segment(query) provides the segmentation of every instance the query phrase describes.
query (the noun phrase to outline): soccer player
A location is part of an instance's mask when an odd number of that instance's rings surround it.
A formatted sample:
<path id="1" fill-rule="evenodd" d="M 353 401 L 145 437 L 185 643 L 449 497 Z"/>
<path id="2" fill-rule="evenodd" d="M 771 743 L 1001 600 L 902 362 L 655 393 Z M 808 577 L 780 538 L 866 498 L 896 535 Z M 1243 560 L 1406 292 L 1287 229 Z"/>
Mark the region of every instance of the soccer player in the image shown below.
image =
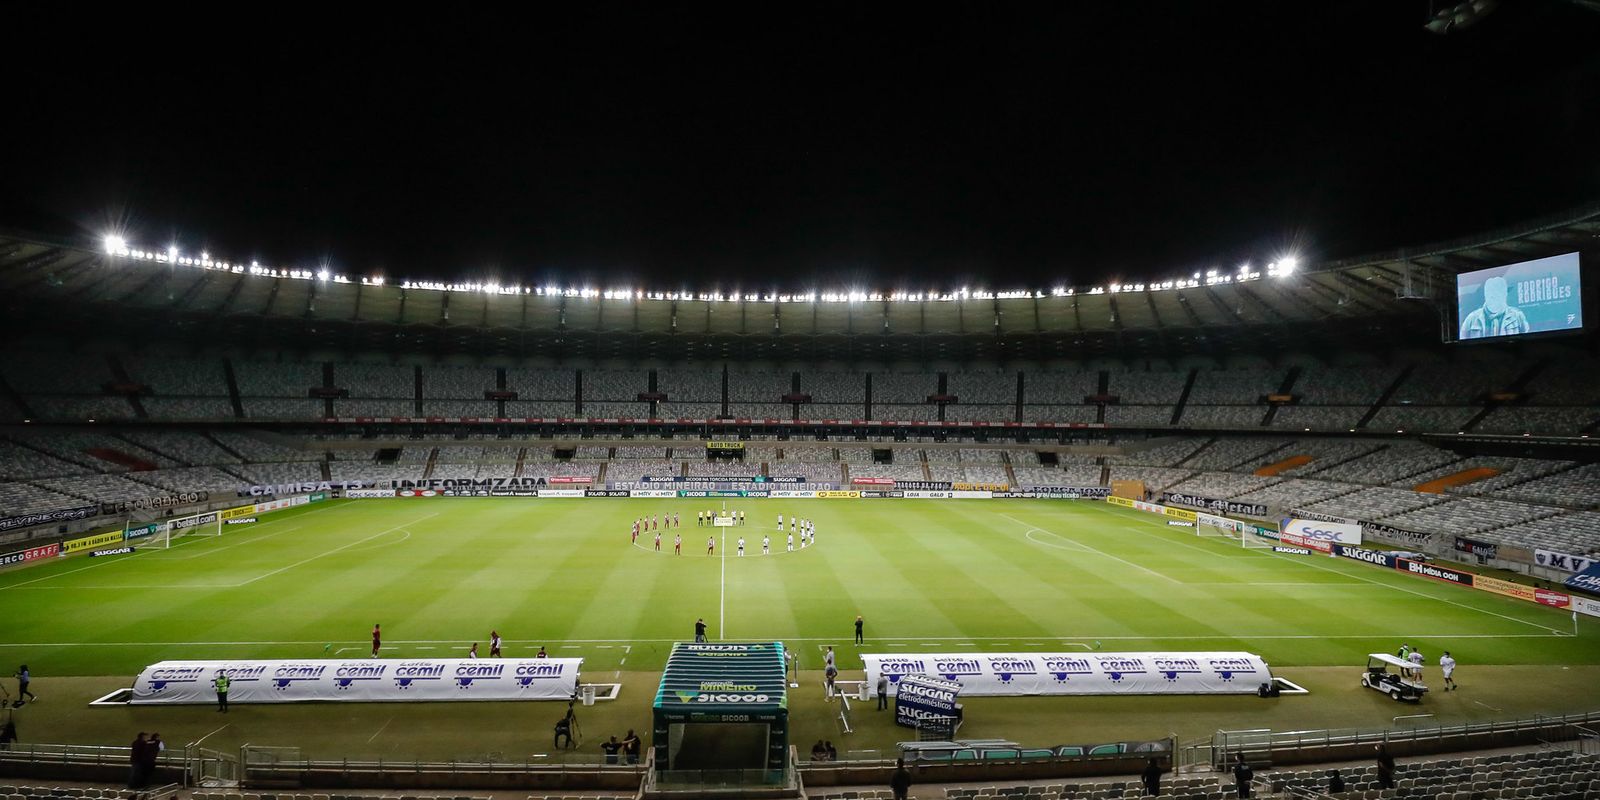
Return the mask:
<path id="1" fill-rule="evenodd" d="M 681 527 L 681 523 L 679 515 L 677 512 L 674 512 L 672 516 L 673 521 L 672 523 L 672 527 L 675 528 Z"/>
<path id="2" fill-rule="evenodd" d="M 704 527 L 704 511 L 697 511 L 697 527 Z"/>
<path id="3" fill-rule="evenodd" d="M 715 541 L 715 537 L 708 537 L 707 548 L 708 546 L 707 555 L 714 555 Z"/>
<path id="4" fill-rule="evenodd" d="M 789 520 L 790 531 L 795 531 L 797 528 L 797 521 L 795 517 L 791 516 Z"/>
<path id="5" fill-rule="evenodd" d="M 541 645 L 538 651 L 535 656 L 535 658 L 540 659 L 545 659 L 549 657 L 547 651 L 545 647 Z"/>
<path id="6" fill-rule="evenodd" d="M 502 639 L 496 630 L 492 630 L 490 640 L 490 656 L 496 658 L 502 657 L 501 649 Z"/>
<path id="7" fill-rule="evenodd" d="M 1457 685 L 1453 678 L 1453 673 L 1456 666 L 1456 661 L 1448 651 L 1444 651 L 1439 661 L 1439 665 L 1446 685 L 1446 691 L 1450 691 L 1456 689 Z"/>
<path id="8" fill-rule="evenodd" d="M 770 555 L 770 537 L 764 534 L 762 543 L 763 555 Z"/>
<path id="9" fill-rule="evenodd" d="M 662 535 L 659 531 L 655 534 L 654 541 L 654 548 L 656 552 L 661 552 Z"/>
<path id="10" fill-rule="evenodd" d="M 681 534 L 675 535 L 674 548 L 675 555 L 681 555 L 681 547 L 682 539 Z"/>
<path id="11" fill-rule="evenodd" d="M 1412 669 L 1412 676 L 1420 680 L 1422 676 L 1422 670 L 1424 658 L 1419 649 L 1413 649 L 1408 656 L 1410 663 L 1414 665 Z"/>
<path id="12" fill-rule="evenodd" d="M 639 523 L 636 520 L 632 528 L 631 537 L 631 542 L 636 544 L 640 529 Z"/>
<path id="13" fill-rule="evenodd" d="M 478 659 L 478 643 L 474 642 L 471 646 L 467 655 L 468 659 Z"/>
<path id="14" fill-rule="evenodd" d="M 793 533 L 789 533 L 787 537 L 787 552 L 794 552 L 794 538 Z"/>
<path id="15" fill-rule="evenodd" d="M 780 531 L 783 531 L 783 526 L 784 518 L 782 514 L 778 514 L 778 521 L 777 526 Z"/>
<path id="16" fill-rule="evenodd" d="M 743 557 L 744 553 L 745 541 L 744 537 L 740 536 L 737 541 L 737 553 L 738 557 Z"/>
<path id="17" fill-rule="evenodd" d="M 375 623 L 372 633 L 372 658 L 377 658 L 381 645 L 381 632 L 380 625 Z"/>

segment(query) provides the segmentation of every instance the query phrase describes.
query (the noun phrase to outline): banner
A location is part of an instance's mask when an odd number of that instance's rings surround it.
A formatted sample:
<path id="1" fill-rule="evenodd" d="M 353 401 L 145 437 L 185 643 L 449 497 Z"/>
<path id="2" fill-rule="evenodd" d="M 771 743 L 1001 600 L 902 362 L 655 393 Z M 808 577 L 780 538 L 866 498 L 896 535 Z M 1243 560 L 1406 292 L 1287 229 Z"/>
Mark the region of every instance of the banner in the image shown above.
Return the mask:
<path id="1" fill-rule="evenodd" d="M 986 490 L 955 490 L 950 493 L 953 499 L 991 499 L 993 492 Z"/>
<path id="2" fill-rule="evenodd" d="M 585 496 L 584 490 L 580 489 L 539 489 L 537 496 L 540 498 L 581 498 Z"/>
<path id="3" fill-rule="evenodd" d="M 1538 566 L 1545 567 L 1555 570 L 1575 573 L 1584 571 L 1590 566 L 1597 563 L 1597 559 L 1587 557 L 1540 549 L 1535 549 L 1535 562 Z"/>
<path id="4" fill-rule="evenodd" d="M 1328 522 L 1336 522 L 1352 524 L 1362 524 L 1357 520 L 1352 518 L 1335 516 L 1308 511 L 1300 509 L 1291 508 L 1289 512 L 1291 516 L 1295 518 Z"/>
<path id="5" fill-rule="evenodd" d="M 195 491 L 100 503 L 100 514 L 105 515 L 118 515 L 137 510 L 159 510 L 203 503 L 209 501 L 209 491 Z"/>
<path id="6" fill-rule="evenodd" d="M 818 495 L 818 491 L 790 490 L 773 490 L 768 495 L 773 498 L 804 499 L 816 498 Z"/>
<path id="7" fill-rule="evenodd" d="M 344 498 L 357 499 L 374 499 L 385 498 L 392 499 L 397 496 L 395 490 L 389 489 L 347 489 L 343 491 Z"/>
<path id="8" fill-rule="evenodd" d="M 1570 604 L 1570 596 L 1565 593 L 1526 585 L 1478 574 L 1474 579 L 1474 588 L 1500 595 L 1537 603 L 1558 608 L 1567 608 Z"/>
<path id="9" fill-rule="evenodd" d="M 576 690 L 582 658 L 551 658 L 543 659 L 375 659 L 280 661 L 164 661 L 147 667 L 136 677 L 131 704 L 215 704 L 214 680 L 219 673 L 230 676 L 229 703 L 446 701 L 523 700 L 569 700 Z"/>
<path id="10" fill-rule="evenodd" d="M 589 476 L 558 475 L 547 478 L 549 484 L 554 485 L 589 484 L 593 482 L 593 478 Z"/>
<path id="11" fill-rule="evenodd" d="M 146 525 L 132 527 L 128 527 L 125 532 L 125 538 L 128 540 L 147 537 L 156 534 L 160 529 L 160 523 L 151 523 Z"/>
<path id="12" fill-rule="evenodd" d="M 885 491 L 863 490 L 860 494 L 863 499 L 874 498 L 880 499 L 885 498 L 904 498 L 906 493 L 896 490 Z"/>
<path id="13" fill-rule="evenodd" d="M 974 696 L 1080 695 L 1101 694 L 1254 694 L 1260 684 L 1273 681 L 1267 665 L 1258 655 L 1240 652 L 1138 652 L 1112 653 L 917 654 L 913 655 L 862 654 L 868 686 L 875 685 L 880 674 L 888 678 L 892 695 L 903 676 L 928 675 L 959 683 L 963 694 Z"/>
<path id="14" fill-rule="evenodd" d="M 98 515 L 99 505 L 87 505 L 73 508 L 25 514 L 0 518 L 0 531 L 50 524 L 54 524 L 90 518 Z"/>
<path id="15" fill-rule="evenodd" d="M 863 477 L 852 477 L 851 482 L 853 484 L 892 486 L 896 483 L 891 479 L 885 478 Z"/>
<path id="16" fill-rule="evenodd" d="M 91 551 L 89 557 L 95 557 L 124 554 L 128 554 L 136 552 L 135 548 L 128 546 L 122 547 Z"/>
<path id="17" fill-rule="evenodd" d="M 1130 499 L 1113 495 L 1109 495 L 1105 497 L 1105 501 L 1110 504 L 1131 508 L 1134 507 L 1135 501 Z"/>
<path id="18" fill-rule="evenodd" d="M 1332 552 L 1339 556 L 1368 563 L 1387 568 L 1394 568 L 1397 560 L 1395 556 L 1387 552 L 1343 545 L 1332 545 Z"/>
<path id="19" fill-rule="evenodd" d="M 238 495 L 244 497 L 257 497 L 274 496 L 282 494 L 298 494 L 310 492 L 325 493 L 337 490 L 348 492 L 355 489 L 371 488 L 371 484 L 365 481 L 354 480 L 350 481 L 319 481 L 245 486 L 238 491 Z"/>
<path id="20" fill-rule="evenodd" d="M 614 498 L 626 498 L 632 496 L 628 490 L 611 490 L 589 489 L 583 491 L 583 496 L 587 497 Z"/>
<path id="21" fill-rule="evenodd" d="M 951 482 L 937 481 L 917 481 L 895 480 L 893 482 L 896 488 L 904 490 L 948 491 L 954 488 Z"/>
<path id="22" fill-rule="evenodd" d="M 1277 546 L 1273 546 L 1272 549 L 1274 552 L 1294 555 L 1311 555 L 1313 551 L 1309 548 Z"/>
<path id="23" fill-rule="evenodd" d="M 1195 522 L 1197 518 L 1196 512 L 1184 509 L 1170 508 L 1162 508 L 1163 515 L 1170 518 L 1191 523 Z"/>
<path id="24" fill-rule="evenodd" d="M 539 489 L 558 482 L 553 478 L 525 476 L 519 477 L 464 478 L 399 479 L 392 482 L 396 489 L 428 490 L 499 489 Z M 559 483 L 572 483 L 571 476 L 560 476 L 568 479 Z"/>
<path id="25" fill-rule="evenodd" d="M 216 513 L 206 513 L 174 521 L 170 523 L 172 530 L 176 531 L 208 525 L 217 521 L 220 516 Z M 243 509 L 247 513 L 254 513 L 254 506 Z M 231 519 L 241 518 L 242 515 L 235 514 L 226 518 Z M 229 511 L 239 511 L 242 509 L 232 509 Z"/>
<path id="26" fill-rule="evenodd" d="M 675 498 L 678 494 L 676 490 L 638 489 L 628 490 L 628 496 L 635 498 Z"/>
<path id="27" fill-rule="evenodd" d="M 1421 533 L 1373 523 L 1361 523 L 1360 526 L 1365 534 L 1372 537 L 1411 544 L 1419 544 L 1427 542 L 1433 538 L 1432 534 Z"/>
<path id="28" fill-rule="evenodd" d="M 951 499 L 953 495 L 953 491 L 935 491 L 905 490 L 902 495 L 908 499 Z"/>
<path id="29" fill-rule="evenodd" d="M 952 720 L 958 716 L 957 699 L 962 687 L 958 682 L 944 680 L 926 675 L 908 675 L 895 682 L 895 723 L 900 726 L 916 728 L 927 720 Z"/>
<path id="30" fill-rule="evenodd" d="M 1474 586 L 1474 578 L 1473 574 L 1403 558 L 1396 558 L 1396 569 L 1443 582 L 1466 586 Z"/>
<path id="31" fill-rule="evenodd" d="M 1491 560 L 1497 558 L 1498 545 L 1492 543 L 1484 542 L 1457 535 L 1454 539 L 1454 550 L 1481 558 Z"/>
<path id="32" fill-rule="evenodd" d="M 1108 487 L 1032 486 L 1024 486 L 1021 490 L 1041 496 L 1055 496 L 1074 499 L 1103 498 L 1109 496 L 1112 490 Z"/>
<path id="33" fill-rule="evenodd" d="M 8 566 L 46 558 L 60 556 L 60 544 L 52 544 L 43 546 L 31 548 L 6 554 L 0 556 L 0 567 Z"/>
<path id="34" fill-rule="evenodd" d="M 1205 513 L 1196 513 L 1195 522 L 1201 525 L 1243 533 L 1246 529 L 1246 524 L 1240 521 Z"/>
<path id="35" fill-rule="evenodd" d="M 1175 492 L 1163 492 L 1161 496 L 1163 503 L 1171 503 L 1196 508 L 1207 509 L 1225 514 L 1258 517 L 1265 517 L 1269 508 L 1264 504 L 1246 503 Z"/>
<path id="36" fill-rule="evenodd" d="M 704 443 L 707 450 L 743 450 L 745 447 L 745 443 L 741 441 L 708 441 Z"/>
<path id="37" fill-rule="evenodd" d="M 102 547 L 107 544 L 118 543 L 124 540 L 124 532 L 119 529 L 114 531 L 106 532 L 76 539 L 68 540 L 61 544 L 60 552 L 64 555 Z"/>
<path id="38" fill-rule="evenodd" d="M 1577 596 L 1572 596 L 1570 600 L 1570 607 L 1576 612 L 1590 616 L 1600 617 L 1600 601 L 1585 597 Z"/>
<path id="39" fill-rule="evenodd" d="M 952 484 L 952 488 L 958 492 L 965 491 L 980 491 L 985 492 L 1006 491 L 1010 488 L 1007 484 L 989 483 L 957 482 Z"/>
<path id="40" fill-rule="evenodd" d="M 1563 583 L 1569 588 L 1594 594 L 1600 594 L 1600 563 L 1592 563 L 1586 569 L 1571 576 Z"/>
<path id="41" fill-rule="evenodd" d="M 823 499 L 839 499 L 860 498 L 860 492 L 853 490 L 843 490 L 841 491 L 819 491 L 815 493 L 815 497 Z"/>
<path id="42" fill-rule="evenodd" d="M 1296 537 L 1294 543 L 1305 546 L 1304 541 L 1318 541 L 1330 545 L 1335 544 L 1358 545 L 1362 543 L 1362 527 L 1357 524 L 1298 519 L 1285 519 L 1280 528 L 1280 539 L 1291 542 L 1290 535 Z M 1318 548 L 1326 552 L 1328 547 Z"/>

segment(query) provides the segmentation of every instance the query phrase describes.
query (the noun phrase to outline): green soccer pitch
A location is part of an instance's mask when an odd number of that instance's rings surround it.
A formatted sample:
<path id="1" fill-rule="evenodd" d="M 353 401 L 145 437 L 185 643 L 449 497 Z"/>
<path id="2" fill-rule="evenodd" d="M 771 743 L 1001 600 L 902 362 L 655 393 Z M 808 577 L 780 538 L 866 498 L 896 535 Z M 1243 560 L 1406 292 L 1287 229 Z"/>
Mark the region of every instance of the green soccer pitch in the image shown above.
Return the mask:
<path id="1" fill-rule="evenodd" d="M 1576 637 L 1568 613 L 1333 558 L 1283 555 L 1166 526 L 1162 518 L 1088 501 L 415 498 L 337 501 L 264 515 L 259 522 L 125 556 L 70 559 L 0 574 L 0 664 L 29 663 L 43 702 L 29 708 L 24 740 L 121 742 L 131 729 L 188 726 L 196 737 L 221 724 L 193 708 L 86 709 L 78 700 L 124 685 L 146 664 L 165 659 L 365 657 L 373 623 L 383 624 L 385 657 L 458 657 L 499 630 L 508 656 L 527 656 L 543 645 L 553 656 L 582 656 L 585 681 L 624 683 L 624 695 L 591 712 L 619 727 L 647 728 L 649 698 L 671 642 L 691 639 L 696 618 L 704 618 L 713 640 L 780 640 L 799 655 L 802 671 L 821 670 L 821 647 L 835 645 L 844 679 L 860 678 L 858 652 L 1240 650 L 1262 654 L 1277 673 L 1314 690 L 1303 698 L 1074 698 L 973 700 L 965 733 L 1046 743 L 1189 733 L 1170 718 L 1180 711 L 1197 731 L 1228 727 L 1383 725 L 1416 709 L 1355 688 L 1365 654 L 1418 644 L 1432 665 L 1442 649 L 1453 651 L 1470 692 L 1434 692 L 1419 709 L 1448 721 L 1599 708 L 1600 623 L 1584 619 Z M 234 710 L 228 737 L 371 753 L 399 735 L 377 724 L 396 715 L 395 703 L 362 709 L 340 705 Z M 796 742 L 844 736 L 810 678 L 795 694 Z M 466 704 L 436 704 L 440 725 L 461 721 L 463 740 L 429 743 L 461 753 L 483 736 Z M 774 524 L 778 514 L 814 519 L 818 543 L 789 553 Z M 684 525 L 663 532 L 663 553 L 653 551 L 653 530 L 629 542 L 634 517 L 672 512 Z M 854 744 L 886 746 L 907 733 L 872 717 L 868 704 Z M 697 528 L 696 510 L 724 507 L 748 512 L 746 527 Z M 556 704 L 537 704 L 528 714 L 526 726 L 542 731 Z M 1081 712 L 1071 736 L 1053 727 L 1063 711 Z M 852 644 L 855 615 L 865 617 L 866 645 Z M 388 752 L 417 753 L 427 747 L 401 740 Z M 1269 703 L 1300 711 L 1262 719 Z M 761 536 L 772 535 L 772 555 L 761 556 Z M 717 555 L 706 556 L 706 537 L 717 537 Z M 747 538 L 744 558 L 733 551 L 739 535 Z M 683 536 L 683 555 L 671 554 L 677 533 Z M 518 741 L 491 743 L 518 754 Z"/>

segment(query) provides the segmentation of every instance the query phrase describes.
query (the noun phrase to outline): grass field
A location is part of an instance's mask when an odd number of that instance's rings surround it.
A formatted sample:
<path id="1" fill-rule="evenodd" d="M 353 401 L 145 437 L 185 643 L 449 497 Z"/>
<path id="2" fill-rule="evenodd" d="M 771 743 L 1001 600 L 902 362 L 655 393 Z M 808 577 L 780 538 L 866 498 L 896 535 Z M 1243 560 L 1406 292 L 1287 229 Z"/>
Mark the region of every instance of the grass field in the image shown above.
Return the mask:
<path id="1" fill-rule="evenodd" d="M 671 642 L 690 638 L 695 618 L 704 617 L 715 640 L 784 640 L 809 670 L 821 668 L 821 646 L 835 644 L 845 679 L 860 667 L 857 652 L 1030 651 L 1098 646 L 1104 650 L 1246 650 L 1263 655 L 1278 673 L 1313 687 L 1312 696 L 1275 701 L 1288 710 L 1270 724 L 1379 725 L 1408 710 L 1372 692 L 1351 691 L 1366 653 L 1417 643 L 1432 661 L 1445 648 L 1460 660 L 1463 685 L 1476 675 L 1524 676 L 1491 692 L 1430 696 L 1425 710 L 1467 718 L 1600 707 L 1600 644 L 1588 619 L 1574 638 L 1567 613 L 1422 580 L 1346 560 L 1280 555 L 1164 526 L 1163 519 L 1088 501 L 895 501 L 767 500 L 730 503 L 750 514 L 747 528 L 718 529 L 718 555 L 709 558 L 693 513 L 721 500 L 437 499 L 335 501 L 267 515 L 261 522 L 127 556 L 70 559 L 0 574 L 0 660 L 30 663 L 43 703 L 25 708 L 24 740 L 121 742 L 133 726 L 193 729 L 196 738 L 220 724 L 195 708 L 85 709 L 78 700 L 121 685 L 148 663 L 164 659 L 365 656 L 373 622 L 383 623 L 386 657 L 457 657 L 498 628 L 510 655 L 530 655 L 543 644 L 555 655 L 585 657 L 585 680 L 624 682 L 624 696 L 590 712 L 604 724 L 644 729 L 655 678 Z M 483 732 L 480 709 L 443 705 L 404 709 L 407 718 L 435 720 L 432 740 L 387 731 L 397 706 L 253 708 L 232 715 L 218 740 L 303 744 L 332 752 L 525 751 L 555 707 L 506 711 L 510 732 Z M 969 702 L 970 734 L 1077 741 L 1199 727 L 1262 726 L 1263 704 L 1254 698 L 1052 698 Z M 637 515 L 671 511 L 683 516 L 684 555 L 652 551 L 648 533 L 630 545 L 628 527 Z M 800 551 L 758 555 L 778 512 L 815 519 L 819 543 Z M 810 682 L 794 699 L 796 738 L 842 737 Z M 904 736 L 900 728 L 869 718 L 852 742 L 877 748 Z M 852 646 L 852 620 L 865 616 L 867 645 Z M 744 559 L 730 550 L 740 532 L 749 539 Z M 1069 736 L 1057 712 L 1079 712 Z M 462 727 L 439 740 L 438 728 Z"/>

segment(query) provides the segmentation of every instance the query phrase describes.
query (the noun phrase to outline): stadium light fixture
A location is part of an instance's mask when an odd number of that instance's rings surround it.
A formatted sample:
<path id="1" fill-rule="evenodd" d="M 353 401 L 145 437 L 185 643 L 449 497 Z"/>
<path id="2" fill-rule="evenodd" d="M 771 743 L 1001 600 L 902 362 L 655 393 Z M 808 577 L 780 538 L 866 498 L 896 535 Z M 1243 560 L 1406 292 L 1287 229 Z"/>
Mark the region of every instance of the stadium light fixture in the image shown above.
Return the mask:
<path id="1" fill-rule="evenodd" d="M 113 234 L 105 236 L 103 242 L 106 252 L 113 255 L 126 254 L 127 248 L 127 243 L 124 237 Z"/>

